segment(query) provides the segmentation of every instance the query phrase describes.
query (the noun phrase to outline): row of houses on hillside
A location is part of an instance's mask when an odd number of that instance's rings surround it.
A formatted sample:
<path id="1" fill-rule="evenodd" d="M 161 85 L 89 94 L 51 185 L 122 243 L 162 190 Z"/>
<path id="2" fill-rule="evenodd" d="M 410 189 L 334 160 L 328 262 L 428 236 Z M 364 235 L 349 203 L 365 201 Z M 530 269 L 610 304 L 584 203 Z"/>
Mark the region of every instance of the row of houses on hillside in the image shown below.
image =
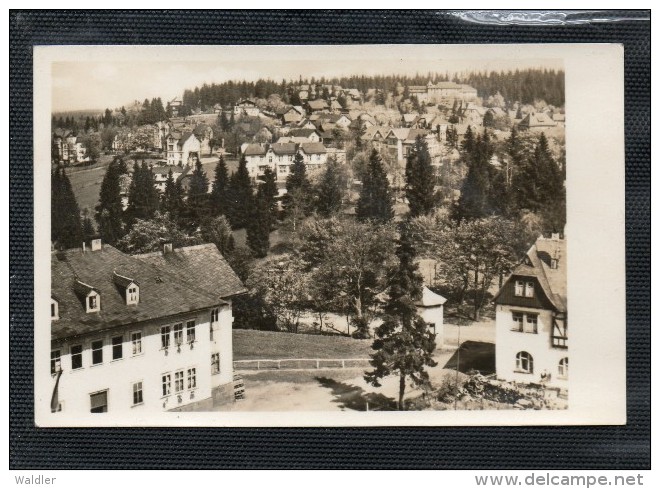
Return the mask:
<path id="1" fill-rule="evenodd" d="M 408 86 L 408 91 L 411 96 L 415 96 L 419 102 L 428 103 L 437 103 L 448 100 L 454 100 L 471 101 L 477 99 L 477 90 L 469 85 L 462 84 L 446 81 L 435 83 L 429 81 L 427 85 L 415 86 Z"/>
<path id="2" fill-rule="evenodd" d="M 51 341 L 50 364 L 52 413 L 121 413 L 129 419 L 137 419 L 158 411 L 207 410 L 215 403 L 233 401 L 232 299 L 246 290 L 214 244 L 207 244 L 176 249 L 166 242 L 162 251 L 130 256 L 96 239 L 80 248 L 53 252 L 51 259 Z"/>
<path id="3" fill-rule="evenodd" d="M 269 168 L 274 172 L 278 181 L 284 181 L 290 175 L 295 156 L 300 153 L 308 170 L 312 171 L 321 168 L 327 163 L 329 158 L 333 158 L 337 162 L 342 164 L 346 162 L 346 156 L 345 151 L 335 148 L 326 147 L 323 143 L 306 140 L 302 142 L 294 141 L 289 138 L 281 138 L 274 144 L 244 143 L 241 147 L 241 155 L 245 157 L 250 177 L 255 180 L 264 174 L 265 170 Z"/>
<path id="4" fill-rule="evenodd" d="M 53 132 L 52 139 L 53 150 L 52 153 L 53 159 L 57 159 L 57 163 L 65 163 L 70 164 L 90 161 L 87 152 L 87 148 L 84 139 L 80 136 L 76 135 L 73 131 L 58 128 Z"/>

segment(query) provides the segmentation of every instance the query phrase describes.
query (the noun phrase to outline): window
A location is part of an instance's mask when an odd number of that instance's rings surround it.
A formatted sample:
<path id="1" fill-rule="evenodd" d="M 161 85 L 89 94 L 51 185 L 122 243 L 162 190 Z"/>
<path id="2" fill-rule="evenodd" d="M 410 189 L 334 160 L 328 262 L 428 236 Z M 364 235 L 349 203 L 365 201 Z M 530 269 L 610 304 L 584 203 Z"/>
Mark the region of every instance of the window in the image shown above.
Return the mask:
<path id="1" fill-rule="evenodd" d="M 143 403 L 143 394 L 142 383 L 141 381 L 139 382 L 135 382 L 132 387 L 133 389 L 133 405 L 138 405 Z"/>
<path id="2" fill-rule="evenodd" d="M 529 373 L 529 374 L 533 373 L 533 357 L 527 352 L 523 351 L 516 354 L 516 370 L 521 373 Z"/>
<path id="3" fill-rule="evenodd" d="M 123 336 L 117 336 L 112 338 L 112 359 L 115 360 L 123 358 Z"/>
<path id="4" fill-rule="evenodd" d="M 174 325 L 173 329 L 174 335 L 174 342 L 176 346 L 180 346 L 182 344 L 183 340 L 183 326 L 181 323 Z"/>
<path id="5" fill-rule="evenodd" d="M 221 373 L 220 372 L 220 355 L 219 353 L 215 353 L 211 355 L 211 368 L 212 366 L 211 372 L 213 375 Z"/>
<path id="6" fill-rule="evenodd" d="M 142 351 L 141 332 L 133 332 L 132 334 L 131 332 L 132 354 L 134 355 L 138 355 L 142 353 Z"/>
<path id="7" fill-rule="evenodd" d="M 139 301 L 139 297 L 138 288 L 136 285 L 132 285 L 128 287 L 127 292 L 127 304 L 137 304 Z"/>
<path id="8" fill-rule="evenodd" d="M 88 312 L 96 311 L 98 308 L 98 299 L 97 295 L 90 295 L 88 298 Z"/>
<path id="9" fill-rule="evenodd" d="M 524 294 L 524 284 L 522 281 L 518 280 L 516 280 L 515 283 L 515 296 L 523 296 Z"/>
<path id="10" fill-rule="evenodd" d="M 513 331 L 523 332 L 523 326 L 524 316 L 522 313 L 516 312 L 512 312 L 513 325 L 511 329 Z"/>
<path id="11" fill-rule="evenodd" d="M 216 308 L 211 311 L 211 323 L 218 322 L 219 318 L 219 310 L 220 309 Z"/>
<path id="12" fill-rule="evenodd" d="M 57 301 L 53 300 L 51 300 L 51 319 L 57 319 L 59 318 L 58 309 L 58 305 Z"/>
<path id="13" fill-rule="evenodd" d="M 537 331 L 538 323 L 538 315 L 534 314 L 526 314 L 526 319 L 524 331 L 526 333 L 531 333 L 535 334 L 539 331 Z"/>
<path id="14" fill-rule="evenodd" d="M 165 396 L 169 395 L 171 392 L 171 378 L 170 374 L 163 374 L 162 377 L 162 395 Z"/>
<path id="15" fill-rule="evenodd" d="M 532 282 L 527 282 L 526 284 L 525 293 L 525 297 L 534 297 L 534 283 Z"/>
<path id="16" fill-rule="evenodd" d="M 188 386 L 189 390 L 197 388 L 196 387 L 196 368 L 191 368 L 187 370 Z"/>
<path id="17" fill-rule="evenodd" d="M 188 343 L 190 344 L 195 342 L 195 322 L 194 320 L 192 321 L 188 321 L 186 324 L 186 338 Z"/>
<path id="18" fill-rule="evenodd" d="M 179 372 L 175 372 L 175 392 L 178 393 L 184 390 L 184 372 L 182 371 L 177 371 Z"/>
<path id="19" fill-rule="evenodd" d="M 72 369 L 78 369 L 82 368 L 83 364 L 82 359 L 82 345 L 75 345 L 71 347 L 71 359 Z"/>
<path id="20" fill-rule="evenodd" d="M 558 368 L 558 378 L 561 379 L 567 380 L 568 378 L 568 357 L 564 357 L 559 361 Z"/>
<path id="21" fill-rule="evenodd" d="M 168 326 L 165 326 L 161 327 L 161 343 L 162 349 L 167 349 L 170 345 L 170 327 Z"/>
<path id="22" fill-rule="evenodd" d="M 103 413 L 108 411 L 107 390 L 91 394 L 90 395 L 90 402 L 91 406 L 90 413 Z"/>
<path id="23" fill-rule="evenodd" d="M 61 370 L 61 351 L 59 350 L 54 350 L 52 351 L 51 352 L 51 361 L 50 365 L 51 369 L 51 374 L 55 374 L 59 371 Z"/>
<path id="24" fill-rule="evenodd" d="M 92 353 L 92 364 L 95 365 L 103 363 L 103 340 L 98 340 L 91 343 Z"/>

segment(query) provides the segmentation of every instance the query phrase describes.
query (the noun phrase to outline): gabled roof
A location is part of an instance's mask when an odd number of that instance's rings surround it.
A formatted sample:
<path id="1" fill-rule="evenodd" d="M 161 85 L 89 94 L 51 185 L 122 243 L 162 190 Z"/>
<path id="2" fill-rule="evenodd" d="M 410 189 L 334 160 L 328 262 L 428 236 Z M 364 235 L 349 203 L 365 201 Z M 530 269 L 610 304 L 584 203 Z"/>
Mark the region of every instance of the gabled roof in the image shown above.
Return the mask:
<path id="1" fill-rule="evenodd" d="M 414 303 L 418 306 L 425 307 L 434 307 L 443 305 L 447 300 L 447 299 L 440 295 L 431 291 L 428 287 L 424 286 L 422 293 L 422 298 Z"/>
<path id="2" fill-rule="evenodd" d="M 115 271 L 113 271 L 113 280 L 115 284 L 121 287 L 125 288 L 132 284 L 140 285 L 139 284 L 136 280 L 135 280 L 120 274 L 119 274 Z"/>
<path id="3" fill-rule="evenodd" d="M 189 140 L 192 137 L 194 137 L 194 134 L 191 132 L 186 132 L 182 134 L 180 139 L 179 142 L 179 143 L 182 147 L 188 139 Z"/>
<path id="4" fill-rule="evenodd" d="M 183 261 L 176 267 L 168 266 L 147 255 L 130 256 L 109 245 L 103 245 L 101 250 L 83 252 L 79 248 L 51 254 L 51 293 L 58 297 L 60 319 L 52 322 L 51 335 L 54 340 L 103 331 L 114 327 L 162 318 L 225 304 L 222 298 L 244 290 L 239 280 L 214 245 L 200 245 L 205 249 L 197 251 L 191 247 L 171 252 L 172 258 L 187 254 L 192 258 Z M 121 270 L 121 275 L 135 278 L 141 283 L 140 304 L 127 307 L 123 292 L 119 290 L 113 277 L 116 270 Z M 78 294 L 86 294 L 93 290 L 102 296 L 100 311 L 89 315 Z M 204 262 L 206 266 L 185 266 L 189 261 Z"/>
<path id="5" fill-rule="evenodd" d="M 411 129 L 407 128 L 392 128 L 385 137 L 390 137 L 390 134 L 394 136 L 396 139 L 401 140 L 406 140 Z"/>
<path id="6" fill-rule="evenodd" d="M 514 277 L 531 277 L 536 278 L 544 294 L 554 308 L 559 312 L 567 312 L 567 283 L 566 240 L 558 239 L 539 237 L 535 243 L 528 251 L 525 258 L 514 270 L 498 293 L 494 297 L 495 302 Z M 557 267 L 553 269 L 550 262 L 553 257 L 558 260 Z"/>
<path id="7" fill-rule="evenodd" d="M 209 243 L 188 247 L 176 248 L 171 252 L 165 254 L 158 252 L 136 255 L 135 258 L 156 268 L 178 277 L 181 281 L 194 282 L 195 286 L 220 299 L 225 299 L 248 291 L 220 252 L 214 244 Z"/>
<path id="8" fill-rule="evenodd" d="M 300 137 L 309 138 L 312 134 L 317 133 L 315 134 L 320 135 L 318 131 L 316 129 L 306 128 L 295 128 L 297 129 L 292 129 L 289 134 L 293 137 Z"/>
<path id="9" fill-rule="evenodd" d="M 326 150 L 325 146 L 319 142 L 309 142 L 301 144 L 301 151 L 307 154 L 325 154 Z"/>
<path id="10" fill-rule="evenodd" d="M 308 103 L 309 107 L 313 110 L 319 110 L 323 109 L 328 108 L 328 106 L 325 100 L 321 99 L 315 99 L 317 100 L 308 101 Z"/>
<path id="11" fill-rule="evenodd" d="M 271 148 L 275 154 L 280 155 L 291 155 L 296 153 L 297 149 L 297 145 L 294 143 L 275 143 L 271 145 Z"/>
<path id="12" fill-rule="evenodd" d="M 249 143 L 243 152 L 244 156 L 265 155 L 267 151 L 266 147 L 256 143 L 251 143 L 250 145 Z"/>
<path id="13" fill-rule="evenodd" d="M 556 123 L 548 114 L 544 113 L 530 113 L 522 119 L 519 125 L 530 128 L 537 127 L 555 127 Z"/>

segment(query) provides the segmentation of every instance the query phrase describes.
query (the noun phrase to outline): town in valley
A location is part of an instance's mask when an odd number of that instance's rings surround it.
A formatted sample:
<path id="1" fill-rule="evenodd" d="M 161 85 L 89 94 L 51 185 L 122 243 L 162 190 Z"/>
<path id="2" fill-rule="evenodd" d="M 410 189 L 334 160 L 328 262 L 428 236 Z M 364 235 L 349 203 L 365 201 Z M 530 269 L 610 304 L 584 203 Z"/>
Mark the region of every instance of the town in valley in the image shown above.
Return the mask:
<path id="1" fill-rule="evenodd" d="M 230 412 L 291 411 L 556 410 L 568 407 L 568 378 L 565 108 L 563 69 L 538 63 L 500 71 L 462 70 L 407 74 L 319 76 L 305 71 L 277 82 L 265 71 L 262 78 L 218 80 L 109 108 L 101 97 L 95 110 L 53 110 L 51 124 L 51 370 L 35 373 L 49 378 L 50 409 L 54 417 L 69 413 L 117 413 L 129 420 L 162 411 Z"/>

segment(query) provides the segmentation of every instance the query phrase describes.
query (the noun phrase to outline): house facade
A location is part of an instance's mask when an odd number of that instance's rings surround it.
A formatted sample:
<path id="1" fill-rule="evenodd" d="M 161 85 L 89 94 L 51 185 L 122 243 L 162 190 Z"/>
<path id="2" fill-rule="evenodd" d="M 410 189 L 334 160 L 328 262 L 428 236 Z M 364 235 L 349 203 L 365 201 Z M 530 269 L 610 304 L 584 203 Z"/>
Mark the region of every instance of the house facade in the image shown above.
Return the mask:
<path id="1" fill-rule="evenodd" d="M 52 277 L 51 318 L 51 355 L 50 370 L 53 388 L 51 403 L 51 412 L 92 413 L 114 412 L 133 418 L 157 411 L 208 409 L 216 402 L 228 402 L 232 396 L 232 317 L 231 298 L 245 289 L 213 244 L 174 249 L 166 244 L 162 252 L 131 256 L 93 239 L 91 246 L 54 253 L 51 260 Z"/>
<path id="2" fill-rule="evenodd" d="M 477 99 L 477 90 L 469 85 L 461 84 L 449 81 L 444 81 L 436 83 L 429 81 L 426 86 L 408 86 L 409 95 L 417 97 L 419 102 L 432 103 L 437 103 L 443 100 L 453 99 L 457 100 L 470 101 Z"/>
<path id="3" fill-rule="evenodd" d="M 279 142 L 272 144 L 244 144 L 240 150 L 246 160 L 246 164 L 250 177 L 255 180 L 264 174 L 266 168 L 270 168 L 275 174 L 278 181 L 286 180 L 291 171 L 295 156 L 298 152 L 302 156 L 308 170 L 313 170 L 321 167 L 327 163 L 328 155 L 332 155 L 340 162 L 345 160 L 345 152 L 329 152 L 321 142 L 310 142 L 304 138 L 304 142 L 288 142 L 289 138 L 280 138 Z"/>
<path id="4" fill-rule="evenodd" d="M 559 388 L 568 388 L 568 345 L 566 279 L 567 275 L 566 242 L 556 233 L 550 238 L 539 237 L 527 253 L 525 258 L 506 281 L 495 297 L 496 311 L 496 372 L 499 379 L 524 383 L 540 383 Z"/>
<path id="5" fill-rule="evenodd" d="M 191 132 L 180 133 L 176 132 L 171 132 L 166 139 L 167 161 L 167 165 L 194 166 L 196 162 L 201 156 L 201 141 Z"/>
<path id="6" fill-rule="evenodd" d="M 243 99 L 238 101 L 233 109 L 234 116 L 240 116 L 245 115 L 251 117 L 258 117 L 260 113 L 260 109 L 254 101 L 247 99 Z"/>

